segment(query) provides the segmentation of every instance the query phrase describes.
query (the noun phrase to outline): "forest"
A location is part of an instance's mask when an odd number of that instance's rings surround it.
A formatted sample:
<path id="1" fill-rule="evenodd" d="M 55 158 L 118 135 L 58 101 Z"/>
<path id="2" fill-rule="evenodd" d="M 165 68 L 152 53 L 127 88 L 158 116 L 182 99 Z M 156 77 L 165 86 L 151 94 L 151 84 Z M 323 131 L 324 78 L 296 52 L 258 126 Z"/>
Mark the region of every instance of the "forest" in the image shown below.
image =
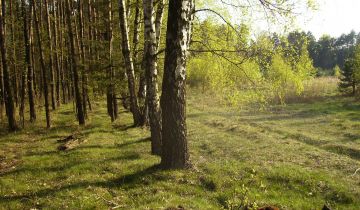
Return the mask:
<path id="1" fill-rule="evenodd" d="M 290 209 L 360 209 L 360 28 L 344 31 L 339 35 L 324 33 L 320 36 L 296 24 L 302 13 L 318 11 L 321 7 L 317 0 L 74 0 L 0 0 L 0 209 L 163 209 L 170 210 L 205 209 L 244 209 L 267 210 Z"/>

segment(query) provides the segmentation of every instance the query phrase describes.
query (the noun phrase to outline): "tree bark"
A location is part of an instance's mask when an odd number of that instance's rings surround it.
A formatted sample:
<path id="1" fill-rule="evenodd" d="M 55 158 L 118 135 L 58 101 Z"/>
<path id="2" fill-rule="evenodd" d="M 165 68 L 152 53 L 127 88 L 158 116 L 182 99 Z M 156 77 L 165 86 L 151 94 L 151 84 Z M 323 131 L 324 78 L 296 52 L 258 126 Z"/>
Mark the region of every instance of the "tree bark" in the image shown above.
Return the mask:
<path id="1" fill-rule="evenodd" d="M 83 13 L 83 5 L 82 1 L 79 1 L 78 4 L 78 9 L 79 15 L 78 13 L 79 23 L 79 27 L 80 31 L 79 36 L 80 48 L 80 52 L 82 65 L 82 103 L 83 107 L 84 115 L 87 116 L 87 105 L 86 107 L 87 101 L 87 97 L 88 89 L 87 85 L 88 81 L 87 68 L 85 63 L 86 59 L 85 47 L 84 40 L 84 35 L 85 27 Z"/>
<path id="2" fill-rule="evenodd" d="M 131 108 L 130 108 L 133 115 L 134 125 L 138 127 L 141 123 L 141 116 L 138 104 L 135 88 L 135 84 L 134 67 L 133 62 L 130 51 L 129 38 L 127 19 L 126 12 L 125 4 L 125 0 L 120 0 L 118 1 L 119 5 L 119 15 L 120 27 L 122 39 L 122 53 L 124 58 L 127 77 L 128 79 L 128 87 L 130 95 L 130 104 Z"/>
<path id="3" fill-rule="evenodd" d="M 5 105 L 4 102 L 4 86 L 3 73 L 3 69 L 1 64 L 0 69 L 0 121 L 4 120 L 3 119 L 3 110 Z"/>
<path id="4" fill-rule="evenodd" d="M 10 132 L 11 131 L 15 131 L 17 128 L 15 116 L 15 110 L 13 98 L 13 94 L 11 90 L 11 86 L 10 75 L 8 69 L 7 59 L 6 54 L 6 41 L 5 36 L 6 38 L 5 26 L 6 6 L 5 4 L 6 0 L 1 0 L 0 27 L 0 46 L 3 72 L 4 92 L 5 106 L 8 119 L 8 124 Z"/>
<path id="5" fill-rule="evenodd" d="M 83 110 L 81 94 L 80 95 L 79 84 L 79 76 L 77 66 L 77 61 L 75 51 L 75 44 L 74 35 L 72 30 L 71 17 L 70 3 L 69 0 L 66 0 L 66 18 L 67 22 L 69 39 L 70 45 L 70 49 L 72 65 L 72 70 L 74 81 L 74 87 L 76 104 L 77 114 L 78 120 L 80 125 L 84 125 L 85 123 L 85 118 Z"/>
<path id="6" fill-rule="evenodd" d="M 58 54 L 59 47 L 58 36 L 58 32 L 57 27 L 58 29 L 57 12 L 58 8 L 57 6 L 55 11 L 55 5 L 56 7 L 54 0 L 50 0 L 51 5 L 52 3 L 53 9 L 53 13 L 52 15 L 53 19 L 52 24 L 50 24 L 52 27 L 51 31 L 52 29 L 54 36 L 54 38 L 53 36 L 55 50 L 54 51 L 54 61 L 56 77 L 55 78 L 56 81 L 54 81 L 55 85 L 56 99 L 56 106 L 59 107 L 60 107 L 61 103 L 60 84 L 60 69 L 59 52 Z"/>
<path id="7" fill-rule="evenodd" d="M 138 49 L 139 41 L 140 21 L 140 5 L 139 0 L 136 0 L 135 5 L 135 13 L 134 22 L 133 41 L 133 62 L 136 63 L 137 63 L 138 59 Z M 137 73 L 139 73 L 139 87 L 138 92 L 137 94 L 140 101 L 143 99 L 145 99 L 146 93 L 146 83 L 145 74 L 142 67 L 142 65 L 139 69 L 138 66 L 134 66 L 134 71 Z"/>
<path id="8" fill-rule="evenodd" d="M 29 37 L 29 33 L 30 35 L 32 28 L 31 19 L 32 18 L 28 18 L 26 7 L 25 0 L 21 0 L 21 4 L 23 19 L 23 31 L 24 35 L 25 53 L 25 59 L 27 70 L 27 90 L 28 94 L 29 106 L 30 122 L 35 122 L 36 118 L 36 114 L 34 97 L 33 76 L 33 70 L 31 60 L 31 44 L 32 46 L 31 40 Z M 30 23 L 29 24 L 29 19 L 30 19 Z"/>
<path id="9" fill-rule="evenodd" d="M 158 92 L 157 75 L 157 70 L 156 55 L 157 51 L 156 48 L 157 44 L 156 37 L 155 24 L 154 19 L 152 14 L 154 10 L 153 5 L 153 0 L 144 0 L 143 3 L 145 28 L 144 33 L 144 63 L 145 71 L 147 86 L 146 100 L 148 105 L 149 113 L 149 118 L 151 134 L 151 144 L 152 154 L 161 155 L 161 120 L 161 114 L 159 100 Z"/>
<path id="10" fill-rule="evenodd" d="M 37 17 L 35 3 L 34 5 L 34 0 L 30 0 L 33 10 L 35 22 L 35 28 L 37 35 L 37 39 L 40 57 L 40 61 L 42 73 L 42 77 L 45 105 L 45 112 L 46 116 L 47 128 L 50 128 L 51 126 L 51 120 L 49 107 L 48 90 L 47 76 L 46 72 L 46 68 L 44 60 L 44 54 L 42 44 L 41 35 L 39 27 L 39 21 Z"/>
<path id="11" fill-rule="evenodd" d="M 156 50 L 158 51 L 160 45 L 161 33 L 162 22 L 163 18 L 164 8 L 164 0 L 158 0 L 158 2 L 155 21 L 156 41 Z"/>
<path id="12" fill-rule="evenodd" d="M 51 22 L 49 13 L 49 9 L 48 0 L 46 0 L 44 1 L 45 5 L 45 12 L 46 20 L 47 32 L 48 46 L 50 50 L 49 60 L 50 78 L 50 86 L 51 100 L 52 110 L 54 110 L 56 109 L 55 90 L 55 80 L 54 67 L 53 54 L 54 56 L 53 44 L 52 42 L 53 40 L 51 28 Z"/>
<path id="13" fill-rule="evenodd" d="M 64 38 L 63 26 L 65 25 L 64 16 L 64 2 L 62 1 L 58 1 L 58 24 L 59 36 L 60 52 L 61 56 L 60 57 L 61 64 L 60 73 L 60 77 L 62 93 L 62 99 L 64 104 L 66 104 L 67 103 L 69 99 L 67 97 L 67 91 L 69 91 L 67 88 L 67 83 L 65 79 L 65 67 L 67 63 L 66 60 L 64 49 L 64 45 L 65 45 L 63 36 Z"/>
<path id="14" fill-rule="evenodd" d="M 108 74 L 109 82 L 107 90 L 107 91 L 108 113 L 111 118 L 112 122 L 116 120 L 118 116 L 118 108 L 115 90 L 115 83 L 114 85 L 115 74 L 113 66 L 112 53 L 113 55 L 113 39 L 112 18 L 112 4 L 109 0 L 108 9 L 107 32 L 107 36 L 106 38 L 109 43 L 109 70 Z"/>
<path id="15" fill-rule="evenodd" d="M 12 72 L 12 76 L 10 72 L 10 77 L 12 80 L 13 90 L 13 94 L 16 105 L 17 107 L 18 105 L 19 99 L 19 95 L 18 72 L 17 66 L 16 51 L 16 45 L 15 34 L 14 23 L 15 25 L 14 16 L 13 5 L 13 1 L 9 1 L 9 14 L 11 19 L 10 20 L 10 29 L 12 49 L 11 54 Z"/>
<path id="16" fill-rule="evenodd" d="M 169 1 L 168 18 L 166 41 L 165 60 L 163 81 L 161 101 L 162 117 L 163 128 L 162 129 L 162 149 L 161 164 L 163 168 L 184 168 L 190 166 L 189 159 L 186 123 L 186 67 L 187 51 L 189 46 L 191 34 L 191 23 L 193 18 L 194 0 L 174 0 Z"/>

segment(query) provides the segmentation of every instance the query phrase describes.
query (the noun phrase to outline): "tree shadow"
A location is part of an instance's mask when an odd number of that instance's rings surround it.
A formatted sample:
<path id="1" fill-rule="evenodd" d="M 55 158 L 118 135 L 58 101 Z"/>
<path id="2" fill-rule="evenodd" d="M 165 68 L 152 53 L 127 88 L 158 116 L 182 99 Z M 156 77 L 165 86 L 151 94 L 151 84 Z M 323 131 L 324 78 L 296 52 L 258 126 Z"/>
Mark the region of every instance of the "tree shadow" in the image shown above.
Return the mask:
<path id="1" fill-rule="evenodd" d="M 128 130 L 132 128 L 136 128 L 136 126 L 134 125 L 118 125 L 114 124 L 113 126 L 112 124 L 113 129 L 120 130 L 120 131 L 124 131 Z"/>
<path id="2" fill-rule="evenodd" d="M 13 170 L 5 171 L 7 172 L 1 172 L 0 170 L 0 177 L 15 175 L 17 175 L 23 173 L 28 173 L 33 174 L 39 172 L 39 171 L 43 172 L 52 173 L 59 173 L 64 172 L 69 169 L 83 164 L 89 163 L 89 161 L 88 160 L 82 161 L 70 161 L 64 160 L 64 164 L 59 164 L 55 166 L 53 165 L 39 168 L 35 167 L 21 167 L 21 166 Z M 119 161 L 131 161 L 136 160 L 141 158 L 141 154 L 134 152 L 130 152 L 128 153 L 104 159 L 95 159 L 90 162 L 95 163 L 101 163 L 99 164 Z M 54 155 L 60 152 L 47 151 L 43 151 L 45 152 L 36 153 L 32 153 L 27 156 L 33 156 Z"/>
<path id="3" fill-rule="evenodd" d="M 136 141 L 125 142 L 125 143 L 120 144 L 116 144 L 117 149 L 118 148 L 122 148 L 130 145 L 141 143 L 148 142 L 152 139 L 149 137 L 145 138 L 143 138 Z"/>
<path id="4" fill-rule="evenodd" d="M 124 175 L 117 178 L 104 181 L 96 181 L 94 182 L 86 181 L 65 185 L 52 188 L 44 189 L 39 190 L 35 192 L 28 192 L 24 194 L 12 195 L 6 196 L 0 196 L 0 201 L 13 201 L 26 199 L 30 199 L 34 197 L 45 197 L 64 191 L 77 189 L 81 188 L 85 189 L 89 187 L 96 187 L 113 188 L 124 187 L 131 188 L 138 183 L 143 184 L 144 180 L 143 178 L 147 176 L 151 176 L 160 169 L 159 165 L 155 165 L 136 172 Z M 147 184 L 152 184 L 158 181 L 157 179 L 147 179 L 146 178 L 147 182 L 152 181 L 152 183 Z"/>

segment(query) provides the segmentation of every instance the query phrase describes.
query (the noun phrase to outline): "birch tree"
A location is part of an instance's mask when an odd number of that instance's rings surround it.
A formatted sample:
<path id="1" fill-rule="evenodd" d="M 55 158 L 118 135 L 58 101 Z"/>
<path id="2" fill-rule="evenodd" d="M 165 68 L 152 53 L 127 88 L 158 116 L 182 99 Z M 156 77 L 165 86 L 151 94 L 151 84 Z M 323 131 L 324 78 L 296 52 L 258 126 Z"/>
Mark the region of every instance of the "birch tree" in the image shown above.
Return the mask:
<path id="1" fill-rule="evenodd" d="M 125 67 L 128 80 L 128 88 L 130 96 L 130 109 L 133 115 L 134 125 L 137 126 L 141 124 L 141 114 L 139 108 L 138 102 L 135 89 L 135 83 L 134 66 L 130 50 L 129 37 L 129 33 L 127 19 L 125 4 L 125 0 L 120 0 L 118 1 L 119 7 L 119 16 L 120 28 L 122 40 L 122 52 L 124 59 Z"/>
<path id="2" fill-rule="evenodd" d="M 194 0 L 173 0 L 169 2 L 167 30 L 164 71 L 162 91 L 161 101 L 162 117 L 162 146 L 161 165 L 165 168 L 184 168 L 189 166 L 189 158 L 187 138 L 186 119 L 186 67 L 187 51 L 189 47 L 191 34 L 191 24 L 193 19 L 194 9 Z"/>

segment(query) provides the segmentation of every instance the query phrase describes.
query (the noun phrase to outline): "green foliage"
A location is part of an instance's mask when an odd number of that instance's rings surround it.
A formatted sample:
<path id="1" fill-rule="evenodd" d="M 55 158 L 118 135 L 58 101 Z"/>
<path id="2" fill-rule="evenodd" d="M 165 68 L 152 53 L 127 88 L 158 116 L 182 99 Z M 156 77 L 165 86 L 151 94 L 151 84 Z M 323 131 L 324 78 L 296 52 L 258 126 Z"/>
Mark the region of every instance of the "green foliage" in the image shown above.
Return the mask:
<path id="1" fill-rule="evenodd" d="M 341 70 L 339 66 L 337 65 L 336 65 L 333 70 L 334 74 L 333 72 L 333 76 L 337 77 L 338 78 L 339 78 L 341 74 Z"/>
<path id="2" fill-rule="evenodd" d="M 351 59 L 346 60 L 344 68 L 341 72 L 341 74 L 339 86 L 340 90 L 344 92 L 349 92 L 349 88 L 354 96 L 355 92 L 356 94 L 356 89 L 360 81 L 360 45 L 358 45 L 355 50 L 353 55 Z"/>
<path id="3" fill-rule="evenodd" d="M 292 43 L 288 42 L 285 38 L 277 36 L 269 37 L 263 34 L 255 40 L 251 40 L 249 34 L 249 29 L 246 25 L 242 24 L 239 29 L 235 32 L 232 28 L 212 22 L 210 18 L 195 25 L 194 43 L 192 46 L 192 55 L 189 60 L 188 71 L 188 83 L 192 86 L 202 87 L 203 90 L 211 90 L 222 96 L 229 105 L 240 107 L 250 103 L 255 103 L 262 107 L 269 102 L 274 100 L 283 103 L 285 102 L 285 94 L 290 90 L 295 89 L 298 95 L 304 91 L 303 82 L 311 77 L 315 73 L 307 48 L 307 41 L 304 35 L 300 34 L 298 39 Z"/>

